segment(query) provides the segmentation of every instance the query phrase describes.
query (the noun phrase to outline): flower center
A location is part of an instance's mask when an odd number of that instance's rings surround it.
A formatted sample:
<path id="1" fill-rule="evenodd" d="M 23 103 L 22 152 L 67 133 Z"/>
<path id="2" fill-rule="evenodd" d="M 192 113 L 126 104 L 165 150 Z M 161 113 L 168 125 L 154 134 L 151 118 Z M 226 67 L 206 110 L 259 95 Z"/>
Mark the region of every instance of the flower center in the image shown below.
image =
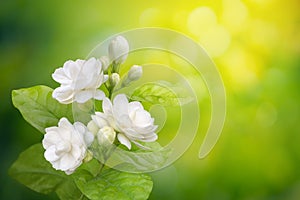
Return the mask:
<path id="1" fill-rule="evenodd" d="M 56 146 L 56 153 L 58 156 L 62 154 L 70 151 L 71 149 L 71 144 L 70 142 L 66 142 L 65 141 L 58 143 Z"/>

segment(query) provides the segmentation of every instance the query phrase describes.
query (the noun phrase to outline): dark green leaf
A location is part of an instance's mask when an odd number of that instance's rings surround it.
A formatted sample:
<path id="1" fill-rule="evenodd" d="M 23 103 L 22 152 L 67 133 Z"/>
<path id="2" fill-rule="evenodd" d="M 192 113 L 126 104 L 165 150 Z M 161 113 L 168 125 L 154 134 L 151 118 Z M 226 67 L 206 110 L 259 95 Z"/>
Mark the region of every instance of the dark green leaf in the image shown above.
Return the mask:
<path id="1" fill-rule="evenodd" d="M 74 182 L 73 180 L 67 180 L 57 187 L 55 191 L 58 197 L 62 200 L 71 200 L 75 199 L 82 200 L 88 200 L 88 198 L 82 194 L 82 193 L 78 188 Z"/>
<path id="2" fill-rule="evenodd" d="M 143 174 L 133 174 L 119 171 L 112 169 L 108 169 L 103 171 L 101 175 L 95 177 L 87 171 L 80 173 L 80 176 L 75 176 L 75 182 L 84 195 L 93 200 L 113 200 L 117 199 L 128 200 L 144 200 L 148 198 L 151 192 L 153 184 L 150 176 Z"/>
<path id="3" fill-rule="evenodd" d="M 10 176 L 31 189 L 39 193 L 48 194 L 52 192 L 56 192 L 60 199 L 78 199 L 83 196 L 74 183 L 71 177 L 65 174 L 64 172 L 55 170 L 48 161 L 45 160 L 43 156 L 44 150 L 41 144 L 37 144 L 32 146 L 20 154 L 19 158 L 14 162 L 9 171 Z"/>
<path id="4" fill-rule="evenodd" d="M 52 91 L 54 90 L 46 86 L 37 86 L 29 88 L 21 89 L 12 91 L 12 97 L 13 105 L 19 110 L 26 121 L 41 132 L 44 133 L 45 128 L 53 126 L 57 126 L 57 124 L 60 118 L 64 117 L 68 118 L 71 122 L 73 121 L 72 110 L 72 104 L 67 105 L 61 104 L 56 100 L 52 98 Z"/>
<path id="5" fill-rule="evenodd" d="M 101 165 L 98 161 L 97 159 L 93 159 L 88 162 L 84 163 L 78 168 L 77 168 L 75 172 L 76 176 L 80 175 L 81 171 L 88 171 L 91 175 L 95 177 L 96 176 L 97 176 L 101 167 Z"/>

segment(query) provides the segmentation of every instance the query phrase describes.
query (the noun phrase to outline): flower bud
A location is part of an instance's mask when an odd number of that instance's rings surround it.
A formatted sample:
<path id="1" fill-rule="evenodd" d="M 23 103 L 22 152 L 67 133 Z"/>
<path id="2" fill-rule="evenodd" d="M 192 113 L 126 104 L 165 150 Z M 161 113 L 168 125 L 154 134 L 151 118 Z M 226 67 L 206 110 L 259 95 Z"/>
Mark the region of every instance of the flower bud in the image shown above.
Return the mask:
<path id="1" fill-rule="evenodd" d="M 129 45 L 127 41 L 124 37 L 120 36 L 115 37 L 110 43 L 108 48 L 109 56 L 110 60 L 117 64 L 121 64 L 124 63 L 128 55 L 129 49 Z"/>
<path id="2" fill-rule="evenodd" d="M 116 86 L 119 82 L 120 81 L 120 77 L 118 73 L 112 73 L 110 77 L 110 83 L 112 87 Z"/>
<path id="3" fill-rule="evenodd" d="M 87 150 L 85 158 L 83 159 L 83 163 L 89 162 L 89 161 L 93 159 L 93 153 L 91 151 Z"/>
<path id="4" fill-rule="evenodd" d="M 98 142 L 100 145 L 103 144 L 107 144 L 108 141 L 112 145 L 114 141 L 116 136 L 116 133 L 113 128 L 108 126 L 103 126 L 105 127 L 101 128 L 97 134 Z"/>
<path id="5" fill-rule="evenodd" d="M 135 81 L 139 79 L 142 75 L 142 67 L 137 65 L 133 65 L 135 66 L 132 66 L 128 73 L 128 79 L 131 81 Z"/>
<path id="6" fill-rule="evenodd" d="M 143 70 L 142 72 L 142 67 L 137 65 L 133 65 L 128 72 L 122 83 L 122 87 L 126 87 L 127 86 L 132 82 L 137 80 L 142 76 Z"/>
<path id="7" fill-rule="evenodd" d="M 110 62 L 108 57 L 106 56 L 101 56 L 99 59 L 102 65 L 102 68 L 104 72 L 107 72 Z"/>

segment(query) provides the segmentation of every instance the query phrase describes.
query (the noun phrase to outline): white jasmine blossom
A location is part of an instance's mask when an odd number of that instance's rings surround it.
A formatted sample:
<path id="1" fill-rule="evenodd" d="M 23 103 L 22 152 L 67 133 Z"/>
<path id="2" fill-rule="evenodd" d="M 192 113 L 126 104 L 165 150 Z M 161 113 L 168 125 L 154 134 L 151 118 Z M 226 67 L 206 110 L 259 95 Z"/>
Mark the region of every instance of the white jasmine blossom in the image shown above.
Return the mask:
<path id="1" fill-rule="evenodd" d="M 55 81 L 61 84 L 61 86 L 55 89 L 52 94 L 53 98 L 57 99 L 60 103 L 67 104 L 71 103 L 75 101 L 79 103 L 84 103 L 92 98 L 102 100 L 105 96 L 104 92 L 98 89 L 108 78 L 108 76 L 103 74 L 103 70 L 102 65 L 100 61 L 94 58 L 91 58 L 87 61 L 79 59 L 75 61 L 70 60 L 64 63 L 63 67 L 56 69 L 52 76 Z"/>
<path id="2" fill-rule="evenodd" d="M 141 103 L 136 101 L 132 102 L 128 102 L 127 97 L 123 94 L 119 94 L 114 98 L 113 103 L 106 97 L 103 101 L 103 112 L 96 112 L 95 115 L 92 115 L 92 120 L 88 126 L 91 129 L 95 130 L 108 126 L 112 127 L 117 133 L 117 138 L 121 144 L 125 145 L 129 149 L 131 149 L 131 142 L 132 142 L 141 147 L 144 147 L 137 141 L 146 142 L 151 142 L 156 141 L 158 137 L 155 131 L 158 127 L 154 124 L 154 120 L 151 116 L 150 113 L 145 110 L 144 109 Z"/>
<path id="3" fill-rule="evenodd" d="M 116 64 L 120 64 L 124 63 L 128 55 L 129 49 L 129 45 L 126 39 L 122 36 L 117 36 L 117 37 L 113 39 L 110 43 L 108 48 L 109 56 L 110 60 L 116 63 Z"/>
<path id="4" fill-rule="evenodd" d="M 43 146 L 46 150 L 44 154 L 46 160 L 50 162 L 55 169 L 64 171 L 68 175 L 74 172 L 81 164 L 86 155 L 87 151 L 87 147 L 91 144 L 94 138 L 94 135 L 88 131 L 87 127 L 83 124 L 79 122 L 75 122 L 73 125 L 65 118 L 61 118 L 58 124 L 58 127 L 50 127 L 45 129 L 46 133 L 42 142 Z"/>

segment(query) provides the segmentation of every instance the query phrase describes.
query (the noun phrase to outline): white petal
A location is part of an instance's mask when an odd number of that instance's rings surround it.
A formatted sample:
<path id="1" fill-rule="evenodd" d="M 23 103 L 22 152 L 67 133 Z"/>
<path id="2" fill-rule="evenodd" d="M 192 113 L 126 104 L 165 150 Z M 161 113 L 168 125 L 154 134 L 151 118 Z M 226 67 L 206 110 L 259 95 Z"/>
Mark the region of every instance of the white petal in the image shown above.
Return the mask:
<path id="1" fill-rule="evenodd" d="M 80 133 L 84 134 L 86 131 L 86 127 L 80 122 L 75 122 L 74 125 L 75 129 Z"/>
<path id="2" fill-rule="evenodd" d="M 123 115 L 119 116 L 116 120 L 116 123 L 119 128 L 120 129 L 122 130 L 132 126 L 132 123 L 128 115 Z"/>
<path id="3" fill-rule="evenodd" d="M 70 129 L 68 128 L 73 128 L 73 125 L 69 122 L 67 118 L 63 117 L 64 118 L 61 118 L 58 124 L 58 127 L 62 127 L 66 128 Z"/>
<path id="4" fill-rule="evenodd" d="M 80 68 L 84 65 L 85 61 L 86 60 L 78 59 L 74 62 L 78 65 L 76 66 L 80 66 L 79 70 L 80 69 L 82 69 Z"/>
<path id="5" fill-rule="evenodd" d="M 86 91 L 82 91 L 78 92 L 75 96 L 75 101 L 79 103 L 84 103 L 90 99 L 93 98 L 93 91 L 87 90 Z"/>
<path id="6" fill-rule="evenodd" d="M 107 123 L 105 114 L 100 112 L 96 112 L 95 115 L 93 115 L 91 116 L 93 120 L 99 128 L 101 128 L 108 125 L 108 123 Z"/>
<path id="7" fill-rule="evenodd" d="M 75 160 L 76 160 L 81 157 L 82 153 L 81 148 L 75 145 L 74 146 L 73 144 L 72 149 L 70 153 L 74 159 Z"/>
<path id="8" fill-rule="evenodd" d="M 116 119 L 117 117 L 117 119 L 123 115 L 128 115 L 128 100 L 125 94 L 119 94 L 114 98 L 113 103 L 113 113 L 115 117 Z"/>
<path id="9" fill-rule="evenodd" d="M 117 136 L 118 139 L 120 143 L 124 145 L 130 150 L 131 148 L 131 144 L 128 138 L 123 134 L 119 133 Z"/>
<path id="10" fill-rule="evenodd" d="M 65 155 L 61 157 L 60 162 L 59 168 L 64 171 L 74 167 L 74 166 L 76 163 L 76 161 L 72 155 L 73 154 L 66 153 Z"/>
<path id="11" fill-rule="evenodd" d="M 150 124 L 151 124 L 151 115 L 146 111 L 142 110 L 138 110 L 137 112 L 136 110 L 135 116 L 134 120 L 133 118 L 135 124 L 139 126 L 146 126 Z"/>
<path id="12" fill-rule="evenodd" d="M 94 99 L 101 100 L 103 100 L 105 97 L 105 93 L 101 90 L 96 90 L 94 94 Z"/>
<path id="13" fill-rule="evenodd" d="M 60 159 L 57 160 L 52 162 L 51 163 L 53 168 L 57 170 L 60 170 Z"/>
<path id="14" fill-rule="evenodd" d="M 94 75 L 95 74 L 100 74 L 101 64 L 101 62 L 96 60 L 96 59 L 92 57 L 93 58 L 91 58 L 85 62 L 82 68 L 82 72 L 80 72 L 86 76 L 86 77 L 90 77 Z"/>
<path id="15" fill-rule="evenodd" d="M 64 155 L 64 154 L 69 152 L 70 151 L 72 147 L 70 142 L 68 141 L 63 141 L 59 142 L 56 146 L 56 152 L 55 150 L 56 155 L 60 156 Z"/>
<path id="16" fill-rule="evenodd" d="M 153 142 L 157 140 L 158 138 L 157 134 L 153 133 L 151 134 L 150 134 L 145 137 L 141 139 L 140 140 L 140 141 L 147 142 Z"/>
<path id="17" fill-rule="evenodd" d="M 72 131 L 72 136 L 69 140 L 72 145 L 75 145 L 80 147 L 85 145 L 84 136 L 83 134 L 76 131 L 74 131 L 73 133 Z"/>
<path id="18" fill-rule="evenodd" d="M 63 68 L 58 68 L 58 70 L 57 68 L 53 74 L 52 73 L 52 78 L 57 82 L 61 84 L 71 84 L 72 80 L 67 77 L 64 72 Z"/>
<path id="19" fill-rule="evenodd" d="M 156 130 L 158 126 L 156 125 L 150 125 L 145 127 L 141 127 L 135 126 L 134 129 L 135 131 L 143 135 L 148 134 L 155 132 L 155 130 Z"/>
<path id="20" fill-rule="evenodd" d="M 56 132 L 58 128 L 59 127 L 54 126 L 52 127 L 45 128 L 45 132 L 47 133 L 48 132 Z"/>
<path id="21" fill-rule="evenodd" d="M 78 76 L 74 78 L 74 82 L 72 86 L 72 87 L 76 89 L 73 90 L 77 89 L 75 90 L 78 91 L 84 90 L 88 88 L 90 88 L 89 85 L 92 80 L 91 79 L 86 77 L 82 74 L 79 74 Z"/>
<path id="22" fill-rule="evenodd" d="M 131 139 L 132 138 L 135 140 L 140 138 L 141 137 L 139 133 L 131 127 L 126 127 L 128 128 L 125 128 L 122 130 L 127 137 Z"/>
<path id="23" fill-rule="evenodd" d="M 86 132 L 84 135 L 84 139 L 86 146 L 90 146 L 92 143 L 94 139 L 94 135 L 90 132 Z"/>
<path id="24" fill-rule="evenodd" d="M 51 131 L 47 132 L 46 133 L 42 141 L 43 147 L 46 149 L 53 145 L 57 144 L 61 139 L 59 135 L 58 136 L 57 132 Z"/>
<path id="25" fill-rule="evenodd" d="M 112 105 L 111 101 L 107 98 L 104 98 L 102 104 L 102 108 L 104 113 L 108 115 L 112 115 Z"/>
<path id="26" fill-rule="evenodd" d="M 69 141 L 72 136 L 72 131 L 74 131 L 74 128 L 72 124 L 65 118 L 61 118 L 58 124 L 59 128 L 58 131 L 57 131 L 63 141 L 64 140 Z"/>
<path id="27" fill-rule="evenodd" d="M 143 106 L 140 102 L 136 101 L 132 101 L 134 102 L 130 102 L 128 105 L 128 109 L 130 113 L 131 112 L 141 109 L 142 110 L 144 110 Z"/>
<path id="28" fill-rule="evenodd" d="M 81 65 L 80 67 L 81 63 L 81 60 L 78 61 L 80 62 L 75 62 L 71 60 L 65 62 L 63 68 L 64 72 L 69 79 L 74 80 L 78 75 L 80 71 Z"/>
<path id="29" fill-rule="evenodd" d="M 53 98 L 57 100 L 61 103 L 66 104 L 72 103 L 73 101 L 74 94 L 74 90 L 71 87 L 67 86 L 62 86 L 57 88 L 53 91 L 52 96 Z"/>
<path id="30" fill-rule="evenodd" d="M 55 145 L 54 145 L 52 146 L 51 146 L 45 150 L 47 151 L 44 152 L 44 156 L 47 161 L 52 162 L 53 162 L 59 159 L 60 157 L 56 155 L 55 151 L 56 151 Z"/>
<path id="31" fill-rule="evenodd" d="M 67 175 L 71 175 L 75 170 L 76 169 L 68 169 L 70 170 L 66 170 L 65 172 Z"/>
<path id="32" fill-rule="evenodd" d="M 94 134 L 96 134 L 98 132 L 99 128 L 95 122 L 93 121 L 95 120 L 91 120 L 87 125 L 88 130 Z"/>

